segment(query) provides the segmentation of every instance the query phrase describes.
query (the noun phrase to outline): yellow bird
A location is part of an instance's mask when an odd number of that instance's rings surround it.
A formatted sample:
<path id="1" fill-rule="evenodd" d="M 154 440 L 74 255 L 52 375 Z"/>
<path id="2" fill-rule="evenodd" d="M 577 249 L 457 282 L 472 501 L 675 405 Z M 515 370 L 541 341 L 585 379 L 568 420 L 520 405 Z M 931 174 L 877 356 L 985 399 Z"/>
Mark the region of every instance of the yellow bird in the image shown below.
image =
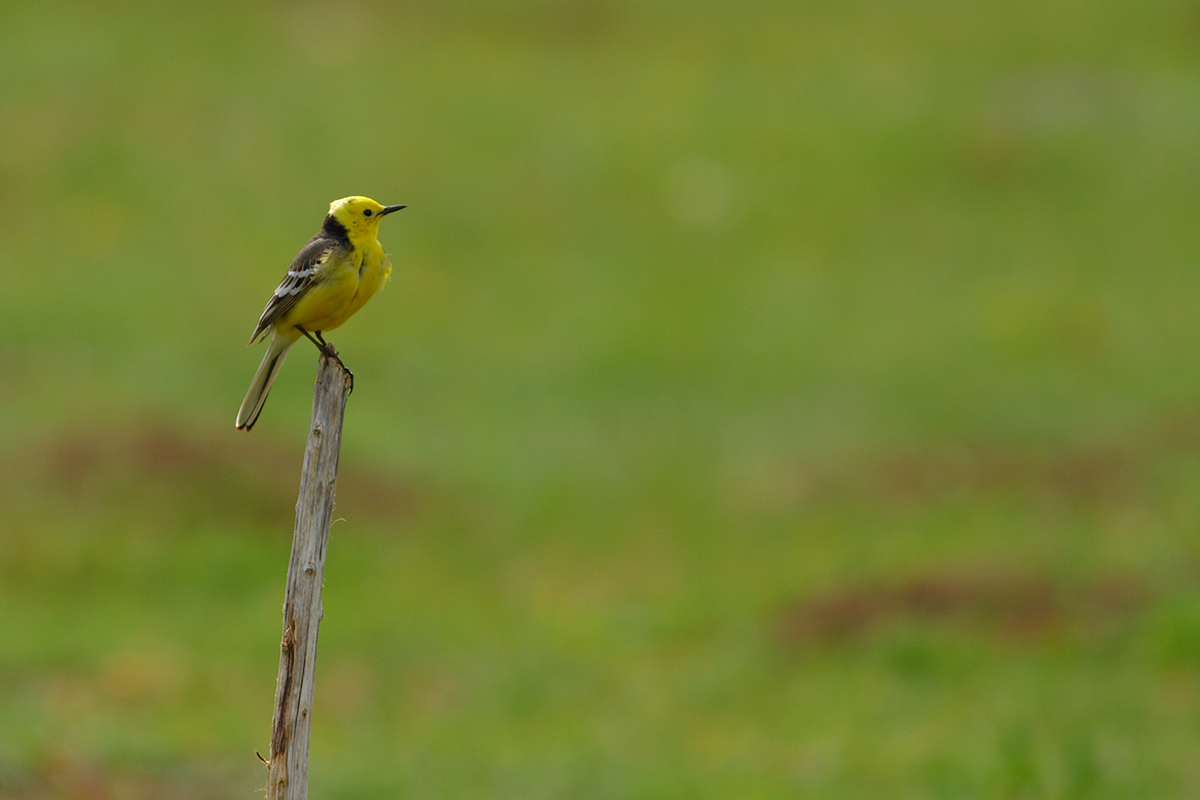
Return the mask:
<path id="1" fill-rule="evenodd" d="M 270 389 L 291 347 L 304 335 L 323 352 L 336 359 L 336 353 L 324 340 L 322 333 L 338 327 L 359 310 L 387 281 L 392 265 L 377 238 L 379 222 L 386 215 L 406 207 L 402 205 L 384 206 L 366 197 L 352 196 L 332 202 L 320 230 L 298 253 L 264 310 L 250 340 L 250 346 L 270 331 L 270 344 L 238 412 L 236 423 L 238 429 L 250 430 L 260 414 Z"/>

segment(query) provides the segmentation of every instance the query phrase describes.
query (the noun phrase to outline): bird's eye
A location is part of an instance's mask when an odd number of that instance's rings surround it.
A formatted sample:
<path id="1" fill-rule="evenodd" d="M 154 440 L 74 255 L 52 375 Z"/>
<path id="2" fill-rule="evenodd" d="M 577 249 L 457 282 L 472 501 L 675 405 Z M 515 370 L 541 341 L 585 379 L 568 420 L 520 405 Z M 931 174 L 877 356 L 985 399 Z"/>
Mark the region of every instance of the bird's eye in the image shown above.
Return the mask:
<path id="1" fill-rule="evenodd" d="M 372 211 L 369 209 L 367 209 L 363 212 L 365 216 L 369 217 L 372 215 Z"/>

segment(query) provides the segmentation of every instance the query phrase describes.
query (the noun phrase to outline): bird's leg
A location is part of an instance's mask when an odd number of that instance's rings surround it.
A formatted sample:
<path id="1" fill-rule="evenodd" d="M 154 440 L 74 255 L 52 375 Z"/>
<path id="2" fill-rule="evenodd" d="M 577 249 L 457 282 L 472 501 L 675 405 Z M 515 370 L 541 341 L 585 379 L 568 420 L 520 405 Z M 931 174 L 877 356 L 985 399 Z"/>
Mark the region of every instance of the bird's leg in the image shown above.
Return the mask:
<path id="1" fill-rule="evenodd" d="M 348 369 L 338 356 L 332 345 L 325 342 L 321 331 L 314 332 L 316 338 L 323 347 L 323 352 L 328 352 L 339 364 L 342 368 L 350 377 L 350 383 L 349 394 L 352 394 L 354 386 L 354 375 L 352 371 Z"/>
<path id="2" fill-rule="evenodd" d="M 314 339 L 314 335 L 301 326 L 297 325 L 296 328 L 325 355 L 336 360 L 341 364 L 340 359 L 333 348 L 325 342 L 321 336 L 319 331 Z"/>
<path id="3" fill-rule="evenodd" d="M 333 346 L 324 341 L 321 331 L 315 332 L 315 336 L 304 328 L 298 325 L 294 326 L 319 349 L 322 354 L 336 361 L 339 365 L 350 377 L 350 388 L 349 392 L 352 393 L 354 386 L 354 374 L 342 361 Z"/>

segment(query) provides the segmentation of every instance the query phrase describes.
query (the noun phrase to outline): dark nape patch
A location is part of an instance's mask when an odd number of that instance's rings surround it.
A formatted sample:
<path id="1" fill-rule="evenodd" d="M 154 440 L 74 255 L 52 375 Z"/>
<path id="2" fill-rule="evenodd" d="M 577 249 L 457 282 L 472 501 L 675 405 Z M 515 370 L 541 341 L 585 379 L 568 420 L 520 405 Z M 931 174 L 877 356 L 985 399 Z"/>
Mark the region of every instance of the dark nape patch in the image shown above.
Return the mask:
<path id="1" fill-rule="evenodd" d="M 325 217 L 322 227 L 322 230 L 327 237 L 334 239 L 340 242 L 349 243 L 349 238 L 348 229 L 331 214 Z"/>

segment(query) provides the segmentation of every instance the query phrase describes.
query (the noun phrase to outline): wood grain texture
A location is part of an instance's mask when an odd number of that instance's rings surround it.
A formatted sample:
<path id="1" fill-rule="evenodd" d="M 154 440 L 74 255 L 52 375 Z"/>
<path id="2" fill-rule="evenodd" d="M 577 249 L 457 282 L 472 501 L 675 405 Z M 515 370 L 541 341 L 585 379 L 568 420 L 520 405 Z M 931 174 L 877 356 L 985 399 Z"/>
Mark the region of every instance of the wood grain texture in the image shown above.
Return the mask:
<path id="1" fill-rule="evenodd" d="M 307 793 L 307 767 L 315 677 L 318 630 L 322 615 L 321 594 L 327 547 L 333 511 L 344 412 L 352 378 L 336 360 L 322 354 L 315 383 L 312 416 L 303 464 L 285 598 L 281 655 L 274 708 L 267 788 L 267 800 L 305 800 Z"/>

